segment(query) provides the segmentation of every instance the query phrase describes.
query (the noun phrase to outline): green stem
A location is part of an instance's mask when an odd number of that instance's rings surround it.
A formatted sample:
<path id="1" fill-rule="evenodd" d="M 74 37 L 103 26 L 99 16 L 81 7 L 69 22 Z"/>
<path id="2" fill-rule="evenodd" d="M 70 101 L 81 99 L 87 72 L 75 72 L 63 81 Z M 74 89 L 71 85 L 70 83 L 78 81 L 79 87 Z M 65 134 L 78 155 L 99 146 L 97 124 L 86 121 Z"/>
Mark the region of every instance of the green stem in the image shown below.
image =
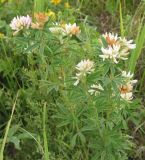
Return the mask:
<path id="1" fill-rule="evenodd" d="M 45 160 L 49 160 L 49 155 L 48 148 L 48 144 L 46 132 L 46 113 L 47 115 L 46 107 L 46 103 L 45 101 L 43 108 L 43 133 L 44 147 L 44 158 Z"/>

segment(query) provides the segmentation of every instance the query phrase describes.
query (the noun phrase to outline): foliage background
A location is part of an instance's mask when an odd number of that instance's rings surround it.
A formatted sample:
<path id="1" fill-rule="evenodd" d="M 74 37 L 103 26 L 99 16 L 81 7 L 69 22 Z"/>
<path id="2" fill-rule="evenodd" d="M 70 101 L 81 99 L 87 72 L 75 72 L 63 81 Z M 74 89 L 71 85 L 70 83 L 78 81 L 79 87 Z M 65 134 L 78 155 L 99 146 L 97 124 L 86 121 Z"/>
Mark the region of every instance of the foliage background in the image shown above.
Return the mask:
<path id="1" fill-rule="evenodd" d="M 82 37 L 83 45 L 75 39 L 71 40 L 66 39 L 62 46 L 60 40 L 46 33 L 48 31 L 33 33 L 29 35 L 13 37 L 9 25 L 10 22 L 14 16 L 19 15 L 33 14 L 38 8 L 39 11 L 39 5 L 34 5 L 34 1 L 28 0 L 6 0 L 0 2 L 0 32 L 4 34 L 6 38 L 0 38 L 0 84 L 1 88 L 0 93 L 0 137 L 2 142 L 4 135 L 6 126 L 11 114 L 11 110 L 18 92 L 19 96 L 14 114 L 12 123 L 9 130 L 8 137 L 4 152 L 5 160 L 34 159 L 42 159 L 43 152 L 47 153 L 47 145 L 49 145 L 50 159 L 58 160 L 84 158 L 83 155 L 87 156 L 88 152 L 87 144 L 91 136 L 99 136 L 94 128 L 94 133 L 90 132 L 92 121 L 96 119 L 96 113 L 93 118 L 92 108 L 87 108 L 86 102 L 82 103 L 86 97 L 82 92 L 81 86 L 75 92 L 70 84 L 73 82 L 71 78 L 75 71 L 74 67 L 78 61 L 87 56 L 87 58 L 94 59 L 100 63 L 94 55 L 96 51 L 94 47 L 97 38 L 100 33 L 109 32 L 116 32 L 129 38 L 135 39 L 138 47 L 133 53 L 137 56 L 130 57 L 129 62 L 125 64 L 126 69 L 129 68 L 135 72 L 135 76 L 139 81 L 137 88 L 136 96 L 139 100 L 132 105 L 133 111 L 126 111 L 129 115 L 123 125 L 128 128 L 129 135 L 133 137 L 133 142 L 136 144 L 128 154 L 130 159 L 145 159 L 145 140 L 144 142 L 145 128 L 144 122 L 145 114 L 144 108 L 145 90 L 145 73 L 144 69 L 145 65 L 144 58 L 145 60 L 144 51 L 145 32 L 144 19 L 145 1 L 127 0 L 118 1 L 112 0 L 85 0 L 63 1 L 58 5 L 54 5 L 49 1 L 45 0 L 45 13 L 50 9 L 57 14 L 57 20 L 69 22 L 77 22 L 80 26 L 84 34 Z M 124 142 L 121 138 L 116 147 L 125 146 L 128 139 Z M 91 120 L 87 121 L 89 128 L 82 128 L 87 116 Z M 116 140 L 116 130 L 112 133 L 108 133 L 113 140 Z M 65 8 L 64 4 L 69 1 L 70 8 Z M 101 142 L 94 142 L 94 146 L 98 145 L 102 146 Z M 65 90 L 66 86 L 73 91 Z M 45 143 L 45 133 L 47 137 L 46 141 L 50 144 Z M 57 78 L 59 73 L 62 79 Z M 138 105 L 140 99 L 142 103 Z M 83 105 L 86 105 L 85 110 Z"/>

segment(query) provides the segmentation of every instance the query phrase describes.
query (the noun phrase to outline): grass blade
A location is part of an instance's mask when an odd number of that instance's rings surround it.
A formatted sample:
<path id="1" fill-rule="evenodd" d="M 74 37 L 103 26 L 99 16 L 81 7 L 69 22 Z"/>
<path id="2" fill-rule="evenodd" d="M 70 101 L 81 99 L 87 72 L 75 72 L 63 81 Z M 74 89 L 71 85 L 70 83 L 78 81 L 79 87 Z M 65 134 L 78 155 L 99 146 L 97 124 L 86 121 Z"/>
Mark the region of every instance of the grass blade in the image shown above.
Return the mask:
<path id="1" fill-rule="evenodd" d="M 15 109 L 17 100 L 18 98 L 19 92 L 17 92 L 16 98 L 14 103 L 12 109 L 11 115 L 7 125 L 6 128 L 5 134 L 3 139 L 1 148 L 0 153 L 0 160 L 3 160 L 4 159 L 3 155 L 5 146 L 6 144 L 7 138 L 11 123 Z"/>
<path id="2" fill-rule="evenodd" d="M 47 114 L 46 109 L 46 103 L 44 103 L 43 110 L 43 133 L 44 147 L 44 158 L 45 160 L 49 160 L 49 156 L 48 147 L 47 137 L 46 132 L 46 112 Z"/>
<path id="3" fill-rule="evenodd" d="M 141 54 L 142 50 L 144 46 L 145 40 L 145 25 L 144 25 L 139 35 L 136 40 L 136 44 L 138 46 L 136 48 L 132 54 L 129 61 L 129 70 L 132 72 L 134 72 L 137 62 L 138 59 Z"/>
<path id="4" fill-rule="evenodd" d="M 122 11 L 122 7 L 121 0 L 120 1 L 119 9 L 120 17 L 120 27 L 121 37 L 125 36 L 124 35 L 124 29 L 123 22 Z"/>
<path id="5" fill-rule="evenodd" d="M 43 12 L 45 9 L 45 0 L 34 0 L 34 12 L 37 12 L 35 13 L 39 12 Z"/>

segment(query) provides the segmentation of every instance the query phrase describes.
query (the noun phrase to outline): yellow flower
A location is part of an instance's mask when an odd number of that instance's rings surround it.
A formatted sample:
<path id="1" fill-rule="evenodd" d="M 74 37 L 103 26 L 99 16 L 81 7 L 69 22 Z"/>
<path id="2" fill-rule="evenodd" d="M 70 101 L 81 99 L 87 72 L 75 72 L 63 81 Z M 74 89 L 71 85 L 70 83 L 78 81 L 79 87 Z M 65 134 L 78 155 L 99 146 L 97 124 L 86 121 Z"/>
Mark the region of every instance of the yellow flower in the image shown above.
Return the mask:
<path id="1" fill-rule="evenodd" d="M 0 33 L 0 39 L 4 38 L 4 34 L 2 33 Z"/>
<path id="2" fill-rule="evenodd" d="M 70 4 L 67 2 L 64 4 L 65 8 L 70 8 Z"/>
<path id="3" fill-rule="evenodd" d="M 51 0 L 51 3 L 55 4 L 53 5 L 57 5 L 62 2 L 60 1 L 62 0 Z"/>
<path id="4" fill-rule="evenodd" d="M 52 17 L 54 20 L 56 16 L 55 12 L 54 12 L 50 10 L 46 13 L 48 17 Z"/>

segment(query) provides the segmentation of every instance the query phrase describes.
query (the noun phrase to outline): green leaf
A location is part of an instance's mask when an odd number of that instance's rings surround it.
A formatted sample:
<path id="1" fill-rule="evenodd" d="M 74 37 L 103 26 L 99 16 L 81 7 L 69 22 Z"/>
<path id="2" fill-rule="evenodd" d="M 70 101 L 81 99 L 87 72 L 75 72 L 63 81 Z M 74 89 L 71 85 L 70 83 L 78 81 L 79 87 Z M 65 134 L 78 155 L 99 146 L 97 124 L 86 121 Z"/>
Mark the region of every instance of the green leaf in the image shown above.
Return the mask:
<path id="1" fill-rule="evenodd" d="M 21 149 L 20 146 L 20 140 L 16 137 L 14 136 L 10 138 L 9 141 L 9 142 L 13 143 L 16 149 L 20 150 Z"/>
<path id="2" fill-rule="evenodd" d="M 9 130 L 8 137 L 10 137 L 14 136 L 17 131 L 18 131 L 19 127 L 19 125 L 13 125 Z"/>
<path id="3" fill-rule="evenodd" d="M 0 20 L 0 28 L 4 28 L 6 26 L 6 22 L 4 20 Z"/>
<path id="4" fill-rule="evenodd" d="M 84 144 L 86 143 L 86 139 L 84 135 L 80 132 L 79 131 L 78 135 L 83 145 Z"/>
<path id="5" fill-rule="evenodd" d="M 72 138 L 70 142 L 71 147 L 72 147 L 73 149 L 76 144 L 76 140 L 78 135 L 76 133 Z"/>
<path id="6" fill-rule="evenodd" d="M 117 1 L 115 0 L 107 0 L 106 5 L 106 9 L 109 13 L 114 15 L 115 11 L 116 13 L 117 7 Z"/>

